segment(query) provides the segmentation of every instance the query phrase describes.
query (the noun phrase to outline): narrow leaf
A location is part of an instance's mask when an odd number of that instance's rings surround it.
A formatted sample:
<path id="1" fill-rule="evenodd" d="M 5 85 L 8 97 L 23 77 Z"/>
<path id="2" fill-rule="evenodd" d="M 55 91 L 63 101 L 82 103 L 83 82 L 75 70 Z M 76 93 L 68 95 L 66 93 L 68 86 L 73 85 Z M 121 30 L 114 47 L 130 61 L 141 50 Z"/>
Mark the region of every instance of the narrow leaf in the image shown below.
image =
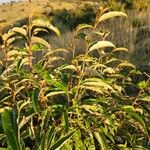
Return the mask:
<path id="1" fill-rule="evenodd" d="M 104 133 L 100 132 L 94 132 L 95 137 L 101 146 L 101 150 L 108 150 L 108 147 Z"/>
<path id="2" fill-rule="evenodd" d="M 5 133 L 10 147 L 11 147 L 12 150 L 20 150 L 19 145 L 17 138 L 17 135 L 14 129 L 13 124 L 11 118 L 10 111 L 6 110 L 4 112 L 3 111 L 1 116 L 2 118 L 2 122 L 4 130 Z"/>
<path id="3" fill-rule="evenodd" d="M 57 141 L 56 140 L 55 144 L 53 144 L 49 150 L 58 150 L 71 138 L 75 131 L 72 132 L 65 136 L 61 138 Z"/>

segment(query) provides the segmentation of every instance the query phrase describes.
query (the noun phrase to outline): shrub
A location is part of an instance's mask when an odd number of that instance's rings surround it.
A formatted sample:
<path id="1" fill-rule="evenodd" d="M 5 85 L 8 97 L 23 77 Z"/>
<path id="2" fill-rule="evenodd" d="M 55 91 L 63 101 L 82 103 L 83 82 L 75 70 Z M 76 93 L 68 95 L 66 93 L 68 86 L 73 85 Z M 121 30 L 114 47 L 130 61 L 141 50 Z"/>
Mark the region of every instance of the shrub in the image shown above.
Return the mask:
<path id="1" fill-rule="evenodd" d="M 70 52 L 62 48 L 52 49 L 50 44 L 44 39 L 37 36 L 40 31 L 48 32 L 52 31 L 60 37 L 60 31 L 46 20 L 29 18 L 29 25 L 21 27 L 14 27 L 6 34 L 2 35 L 3 43 L 2 48 L 4 56 L 0 62 L 1 66 L 0 79 L 0 111 L 1 115 L 0 134 L 0 146 L 9 149 L 19 150 L 27 148 L 34 149 L 49 150 L 60 149 L 100 149 L 104 150 L 113 149 L 149 149 L 150 136 L 149 134 L 150 126 L 149 121 L 150 117 L 149 113 L 150 109 L 149 105 L 150 84 L 149 79 L 149 75 L 145 73 L 146 79 L 141 81 L 134 81 L 132 77 L 136 75 L 141 75 L 134 65 L 129 62 L 118 58 L 118 53 L 127 53 L 128 49 L 120 47 L 118 49 L 113 43 L 105 40 L 108 34 L 102 31 L 98 31 L 97 28 L 102 22 L 110 18 L 120 16 L 126 17 L 126 14 L 122 12 L 110 11 L 107 9 L 100 9 L 96 17 L 94 25 L 84 24 L 80 24 L 76 29 L 75 34 L 75 38 L 83 39 L 85 44 L 85 53 L 75 56 L 75 44 L 72 48 L 72 58 L 69 64 L 57 64 L 57 62 L 64 59 L 59 55 L 62 53 L 68 53 Z M 21 47 L 17 47 L 13 44 L 19 39 L 24 39 Z M 34 53 L 38 53 L 42 52 L 42 59 L 35 61 Z M 132 96 L 131 90 L 138 89 L 136 95 Z M 128 92 L 127 86 L 132 87 Z"/>

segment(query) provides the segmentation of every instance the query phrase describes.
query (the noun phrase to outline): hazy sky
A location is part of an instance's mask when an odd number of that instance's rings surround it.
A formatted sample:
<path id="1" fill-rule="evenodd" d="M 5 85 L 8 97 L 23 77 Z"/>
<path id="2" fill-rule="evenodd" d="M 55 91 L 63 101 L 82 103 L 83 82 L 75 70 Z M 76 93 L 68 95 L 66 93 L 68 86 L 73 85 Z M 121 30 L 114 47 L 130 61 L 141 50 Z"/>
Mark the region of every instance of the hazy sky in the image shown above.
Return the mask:
<path id="1" fill-rule="evenodd" d="M 20 1 L 20 0 L 0 0 L 0 3 L 7 3 L 7 2 L 16 1 L 17 2 L 17 1 Z M 22 1 L 22 0 L 21 0 Z"/>

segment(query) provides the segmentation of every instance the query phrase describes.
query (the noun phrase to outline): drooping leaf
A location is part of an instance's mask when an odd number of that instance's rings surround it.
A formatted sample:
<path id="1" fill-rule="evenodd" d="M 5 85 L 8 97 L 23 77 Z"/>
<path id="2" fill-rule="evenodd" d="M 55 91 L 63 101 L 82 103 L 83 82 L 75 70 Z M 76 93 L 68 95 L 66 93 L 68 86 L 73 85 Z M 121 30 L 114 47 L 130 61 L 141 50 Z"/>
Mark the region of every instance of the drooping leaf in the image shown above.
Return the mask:
<path id="1" fill-rule="evenodd" d="M 93 28 L 94 27 L 88 24 L 81 24 L 77 26 L 76 31 L 77 32 L 78 32 L 83 29 L 89 28 Z"/>
<path id="2" fill-rule="evenodd" d="M 115 48 L 115 45 L 108 41 L 100 41 L 98 42 L 92 46 L 90 48 L 88 52 L 90 52 L 94 50 L 103 48 L 107 47 L 111 47 Z"/>
<path id="3" fill-rule="evenodd" d="M 57 36 L 60 36 L 60 33 L 57 27 L 55 27 L 48 21 L 46 21 L 41 19 L 37 19 L 32 22 L 32 27 L 35 27 L 33 26 L 40 28 L 45 28 L 49 30 L 54 32 L 54 34 L 55 32 Z"/>
<path id="4" fill-rule="evenodd" d="M 12 33 L 10 29 L 9 32 L 4 34 L 2 37 L 3 41 L 6 42 L 7 42 L 7 40 L 14 37 L 15 35 L 15 33 L 13 31 Z"/>
<path id="5" fill-rule="evenodd" d="M 121 12 L 117 11 L 111 11 L 107 13 L 105 13 L 101 16 L 98 18 L 97 24 L 108 19 L 115 17 L 119 17 L 124 16 L 122 17 L 127 17 L 127 15 L 123 12 L 119 11 Z"/>
<path id="6" fill-rule="evenodd" d="M 12 30 L 12 31 L 20 34 L 24 36 L 25 38 L 27 34 L 27 31 L 21 27 L 14 27 Z"/>
<path id="7" fill-rule="evenodd" d="M 49 43 L 45 40 L 39 37 L 37 37 L 33 36 L 31 40 L 32 40 L 32 44 L 34 45 L 35 44 L 41 44 L 45 46 L 46 48 L 51 49 L 51 47 Z"/>
<path id="8" fill-rule="evenodd" d="M 136 67 L 131 63 L 127 62 L 123 62 L 121 63 L 116 67 L 121 68 L 129 68 L 136 69 Z"/>

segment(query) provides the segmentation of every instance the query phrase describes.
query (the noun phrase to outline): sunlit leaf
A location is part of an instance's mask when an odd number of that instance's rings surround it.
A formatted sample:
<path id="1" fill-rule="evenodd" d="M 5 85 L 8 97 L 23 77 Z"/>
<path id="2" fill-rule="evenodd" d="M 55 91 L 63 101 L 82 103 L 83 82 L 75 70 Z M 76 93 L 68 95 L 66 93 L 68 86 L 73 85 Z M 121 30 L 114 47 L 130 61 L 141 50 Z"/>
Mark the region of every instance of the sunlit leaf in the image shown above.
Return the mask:
<path id="1" fill-rule="evenodd" d="M 120 48 L 116 48 L 112 51 L 115 52 L 129 52 L 128 49 L 121 47 Z"/>
<path id="2" fill-rule="evenodd" d="M 20 34 L 24 36 L 25 38 L 27 34 L 27 31 L 21 27 L 14 27 L 12 30 L 12 31 Z"/>
<path id="3" fill-rule="evenodd" d="M 75 131 L 72 131 L 72 132 L 65 136 L 61 138 L 52 145 L 49 150 L 58 150 L 71 138 Z"/>
<path id="4" fill-rule="evenodd" d="M 33 36 L 35 37 L 32 37 L 32 40 L 31 38 L 33 46 L 35 44 L 41 44 L 48 48 L 49 49 L 51 49 L 51 47 L 49 43 L 45 40 L 41 38 L 37 37 Z"/>
<path id="5" fill-rule="evenodd" d="M 124 16 L 122 17 L 127 17 L 127 15 L 123 12 L 113 11 L 109 11 L 111 12 L 105 13 L 101 16 L 98 18 L 98 20 L 97 24 L 108 19 L 115 17 L 119 17 Z"/>
<path id="6" fill-rule="evenodd" d="M 90 47 L 89 51 L 87 52 L 90 52 L 94 50 L 107 47 L 111 47 L 115 48 L 115 45 L 108 41 L 100 41 Z"/>
<path id="7" fill-rule="evenodd" d="M 76 31 L 77 32 L 78 32 L 83 29 L 89 28 L 93 28 L 94 27 L 88 24 L 81 24 L 77 26 Z"/>
<path id="8" fill-rule="evenodd" d="M 136 67 L 132 64 L 128 62 L 123 62 L 121 63 L 116 67 L 121 68 L 129 68 L 136 69 Z"/>
<path id="9" fill-rule="evenodd" d="M 45 97 L 49 97 L 58 95 L 62 94 L 66 94 L 65 93 L 64 91 L 56 91 L 48 93 Z"/>
<path id="10" fill-rule="evenodd" d="M 36 26 L 35 27 L 45 28 L 56 33 L 57 36 L 60 36 L 60 33 L 57 27 L 55 27 L 50 23 L 47 21 L 41 19 L 37 19 L 32 22 L 32 27 Z"/>

